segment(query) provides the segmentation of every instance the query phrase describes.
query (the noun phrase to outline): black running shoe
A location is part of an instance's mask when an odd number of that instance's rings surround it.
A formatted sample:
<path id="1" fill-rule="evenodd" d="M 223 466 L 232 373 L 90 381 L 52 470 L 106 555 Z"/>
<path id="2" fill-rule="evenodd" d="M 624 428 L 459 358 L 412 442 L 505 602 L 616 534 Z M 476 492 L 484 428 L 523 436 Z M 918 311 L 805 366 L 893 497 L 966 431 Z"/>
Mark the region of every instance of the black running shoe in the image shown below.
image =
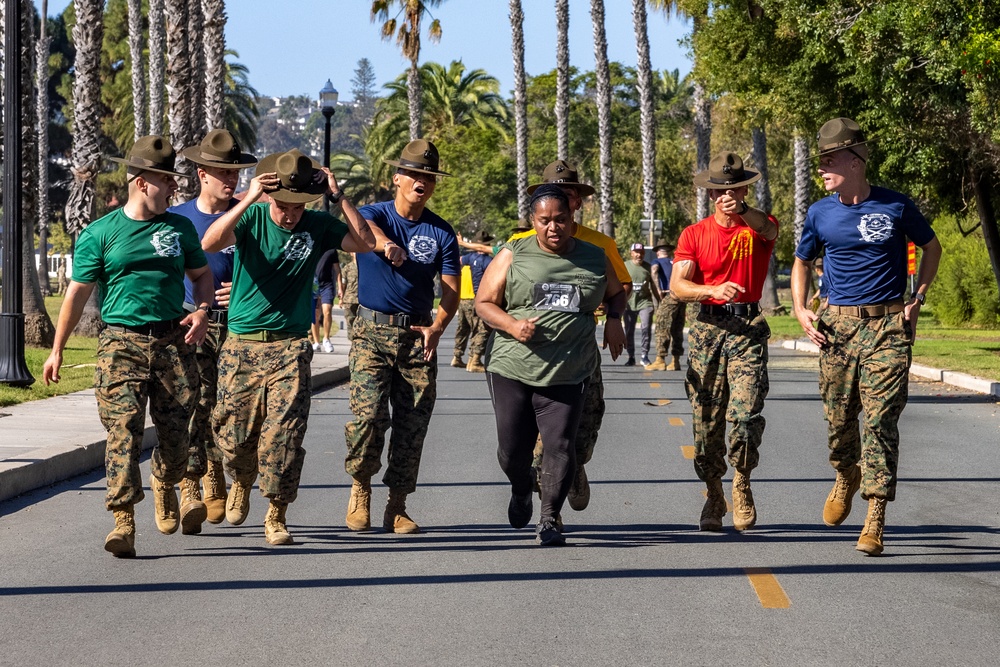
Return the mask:
<path id="1" fill-rule="evenodd" d="M 524 528 L 530 521 L 533 513 L 532 494 L 530 493 L 520 497 L 512 493 L 508 508 L 508 516 L 510 525 L 516 529 Z"/>
<path id="2" fill-rule="evenodd" d="M 536 540 L 539 545 L 544 546 L 563 546 L 567 542 L 555 520 L 551 518 L 545 518 L 540 521 L 536 529 Z"/>

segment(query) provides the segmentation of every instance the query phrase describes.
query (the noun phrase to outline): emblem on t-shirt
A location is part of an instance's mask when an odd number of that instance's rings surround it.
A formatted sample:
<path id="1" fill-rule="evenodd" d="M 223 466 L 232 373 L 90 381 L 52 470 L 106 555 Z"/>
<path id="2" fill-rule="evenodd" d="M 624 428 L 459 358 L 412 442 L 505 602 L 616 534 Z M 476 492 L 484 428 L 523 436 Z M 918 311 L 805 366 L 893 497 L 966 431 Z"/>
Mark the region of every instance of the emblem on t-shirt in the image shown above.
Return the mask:
<path id="1" fill-rule="evenodd" d="M 858 228 L 862 237 L 867 242 L 882 242 L 887 240 L 891 237 L 893 230 L 893 225 L 891 217 L 883 213 L 863 214 Z"/>
<path id="2" fill-rule="evenodd" d="M 180 241 L 180 233 L 172 231 L 161 231 L 153 234 L 153 238 L 150 242 L 154 247 L 156 254 L 162 257 L 177 257 L 182 255 L 182 251 Z"/>
<path id="3" fill-rule="evenodd" d="M 438 249 L 437 241 L 434 238 L 425 236 L 413 236 L 410 240 L 407 248 L 410 259 L 420 263 L 429 264 L 433 263 L 436 257 Z"/>
<path id="4" fill-rule="evenodd" d="M 220 251 L 218 251 L 222 254 L 235 254 L 236 250 L 236 245 L 232 245 L 227 247 Z"/>
<path id="5" fill-rule="evenodd" d="M 729 250 L 731 254 L 732 259 L 737 260 L 746 258 L 751 256 L 753 251 L 753 238 L 749 229 L 741 229 L 732 239 L 729 246 Z"/>
<path id="6" fill-rule="evenodd" d="M 311 236 L 307 231 L 301 233 L 293 234 L 289 239 L 284 247 L 284 259 L 291 261 L 296 261 L 308 257 L 313 249 L 314 242 Z"/>

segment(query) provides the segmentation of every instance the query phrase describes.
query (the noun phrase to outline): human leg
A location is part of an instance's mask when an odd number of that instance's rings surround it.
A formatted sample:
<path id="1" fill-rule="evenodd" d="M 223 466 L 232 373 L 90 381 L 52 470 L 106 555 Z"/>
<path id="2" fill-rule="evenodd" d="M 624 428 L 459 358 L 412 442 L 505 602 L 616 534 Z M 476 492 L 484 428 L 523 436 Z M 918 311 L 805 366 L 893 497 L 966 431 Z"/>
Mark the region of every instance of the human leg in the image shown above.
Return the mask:
<path id="1" fill-rule="evenodd" d="M 501 468 L 511 484 L 511 497 L 508 507 L 508 519 L 513 528 L 522 528 L 530 522 L 532 511 L 531 498 L 535 481 L 532 465 L 532 452 L 538 433 L 538 429 L 531 400 L 533 393 L 532 388 L 519 382 L 494 373 L 487 373 L 487 381 L 495 415 L 498 440 L 497 458 Z"/>
<path id="2" fill-rule="evenodd" d="M 474 301 L 470 299 L 461 299 L 459 303 L 459 308 L 455 318 L 456 329 L 455 334 L 454 355 L 451 365 L 454 367 L 465 367 L 462 357 L 465 353 L 472 328 L 471 312 L 473 308 Z"/>
<path id="3" fill-rule="evenodd" d="M 625 336 L 625 349 L 627 353 L 626 365 L 634 365 L 635 361 L 635 327 L 639 312 L 626 308 L 623 315 L 623 324 Z"/>
<path id="4" fill-rule="evenodd" d="M 644 366 L 649 364 L 648 354 L 650 347 L 652 328 L 653 310 L 652 306 L 639 310 L 640 343 L 639 350 L 641 353 L 641 359 Z"/>

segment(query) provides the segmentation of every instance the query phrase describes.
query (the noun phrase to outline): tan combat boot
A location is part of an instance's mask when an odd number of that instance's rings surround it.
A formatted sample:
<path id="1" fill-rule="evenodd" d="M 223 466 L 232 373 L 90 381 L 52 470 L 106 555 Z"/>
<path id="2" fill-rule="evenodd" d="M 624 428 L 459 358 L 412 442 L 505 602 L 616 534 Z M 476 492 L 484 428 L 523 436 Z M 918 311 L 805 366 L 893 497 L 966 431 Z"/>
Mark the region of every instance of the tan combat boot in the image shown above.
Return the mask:
<path id="1" fill-rule="evenodd" d="M 859 465 L 854 465 L 845 472 L 838 471 L 834 485 L 825 503 L 823 511 L 823 520 L 826 525 L 831 526 L 839 525 L 850 515 L 853 497 L 859 489 L 861 481 L 861 471 Z"/>
<path id="2" fill-rule="evenodd" d="M 752 491 L 750 485 L 750 470 L 737 469 L 734 475 L 732 486 L 733 516 L 734 528 L 739 531 L 745 530 L 754 526 L 757 518 Z"/>
<path id="3" fill-rule="evenodd" d="M 158 530 L 164 534 L 172 534 L 177 531 L 179 524 L 178 498 L 174 486 L 165 483 L 152 476 L 150 485 L 154 496 L 154 508 L 155 520 Z"/>
<path id="4" fill-rule="evenodd" d="M 584 465 L 582 464 L 577 467 L 577 470 L 567 496 L 568 503 L 573 510 L 578 511 L 582 511 L 589 505 L 590 495 L 589 481 L 587 477 Z"/>
<path id="5" fill-rule="evenodd" d="M 135 533 L 134 508 L 131 504 L 113 510 L 115 522 L 115 529 L 108 534 L 105 543 L 105 550 L 119 558 L 134 558 L 136 554 L 134 547 Z"/>
<path id="6" fill-rule="evenodd" d="M 721 478 L 706 481 L 707 489 L 707 498 L 700 517 L 700 531 L 720 531 L 722 528 L 722 519 L 727 512 L 726 501 Z"/>
<path id="7" fill-rule="evenodd" d="M 867 517 L 861 535 L 857 544 L 856 549 L 872 556 L 879 556 L 883 551 L 883 543 L 882 539 L 885 521 L 885 512 L 887 499 L 872 497 L 869 501 L 869 507 Z"/>
<path id="8" fill-rule="evenodd" d="M 346 526 L 352 531 L 358 532 L 370 529 L 370 511 L 371 489 L 370 481 L 360 481 L 355 479 L 352 486 L 346 518 Z"/>
<path id="9" fill-rule="evenodd" d="M 285 545 L 293 543 L 293 539 L 287 529 L 285 516 L 287 507 L 287 503 L 271 500 L 269 507 L 264 520 L 265 536 L 267 543 L 273 545 Z"/>
<path id="10" fill-rule="evenodd" d="M 462 368 L 466 366 L 466 364 L 462 359 L 461 355 L 455 355 L 453 359 L 450 363 L 451 367 Z"/>
<path id="11" fill-rule="evenodd" d="M 405 502 L 407 494 L 394 489 L 390 489 L 384 516 L 384 522 L 383 526 L 386 531 L 401 534 L 410 534 L 419 533 L 419 526 L 407 515 Z"/>
<path id="12" fill-rule="evenodd" d="M 180 486 L 181 490 L 180 505 L 180 520 L 182 533 L 187 535 L 200 533 L 202 529 L 202 524 L 207 517 L 207 507 L 201 499 L 201 490 L 198 477 L 186 476 L 182 480 Z"/>
<path id="13" fill-rule="evenodd" d="M 667 370 L 664 358 L 661 356 L 657 355 L 652 363 L 645 366 L 644 365 L 644 369 L 648 371 L 662 371 Z"/>
<path id="14" fill-rule="evenodd" d="M 476 354 L 477 355 L 470 355 L 470 359 L 466 368 L 467 371 L 473 373 L 486 373 L 486 368 L 482 364 L 480 355 Z"/>
<path id="15" fill-rule="evenodd" d="M 674 371 L 678 371 L 682 370 L 680 361 L 681 357 L 679 356 L 674 356 L 671 365 L 665 370 Z"/>
<path id="16" fill-rule="evenodd" d="M 230 488 L 226 505 L 226 519 L 232 525 L 237 526 L 242 524 L 246 519 L 249 511 L 251 484 L 245 485 L 238 481 L 234 481 Z"/>
<path id="17" fill-rule="evenodd" d="M 206 474 L 202 479 L 204 490 L 204 500 L 207 510 L 207 522 L 214 524 L 220 523 L 225 519 L 227 494 L 226 481 L 222 462 L 209 460 Z"/>

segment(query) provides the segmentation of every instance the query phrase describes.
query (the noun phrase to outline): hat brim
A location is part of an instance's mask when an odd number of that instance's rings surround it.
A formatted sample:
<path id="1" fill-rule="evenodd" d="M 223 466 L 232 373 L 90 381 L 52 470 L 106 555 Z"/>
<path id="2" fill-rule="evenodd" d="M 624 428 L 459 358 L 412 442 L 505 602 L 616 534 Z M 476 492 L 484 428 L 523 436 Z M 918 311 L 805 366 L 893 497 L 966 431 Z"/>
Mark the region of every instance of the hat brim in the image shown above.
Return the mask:
<path id="1" fill-rule="evenodd" d="M 809 156 L 810 160 L 816 159 L 824 155 L 825 155 L 844 150 L 848 150 L 858 146 L 867 144 L 871 142 L 871 138 L 864 141 L 858 142 L 843 146 L 838 146 L 825 149 L 821 149 L 817 152 Z"/>
<path id="2" fill-rule="evenodd" d="M 593 195 L 596 191 L 594 187 L 588 184 L 573 182 L 545 182 L 534 184 L 529 186 L 526 191 L 529 196 L 534 194 L 534 191 L 539 187 L 543 185 L 570 186 L 575 188 L 581 198 Z"/>
<path id="3" fill-rule="evenodd" d="M 181 151 L 180 155 L 189 161 L 202 166 L 208 166 L 229 169 L 241 169 L 255 166 L 258 162 L 255 156 L 247 153 L 241 153 L 237 162 L 226 162 L 213 160 L 203 157 L 200 150 L 200 146 L 193 146 Z"/>
<path id="4" fill-rule="evenodd" d="M 752 184 L 761 179 L 761 174 L 744 168 L 744 179 L 733 183 L 716 183 L 710 180 L 709 170 L 702 171 L 695 175 L 694 180 L 694 185 L 699 188 L 722 190 L 728 190 L 737 188 Z"/>
<path id="5" fill-rule="evenodd" d="M 266 193 L 274 200 L 285 203 L 308 203 L 314 201 L 325 194 L 328 189 L 328 183 L 325 179 L 318 183 L 313 180 L 317 171 L 321 170 L 321 164 L 310 157 L 313 169 L 310 175 L 310 186 L 302 190 L 291 190 L 281 185 L 275 190 Z M 276 161 L 285 152 L 268 155 L 257 162 L 255 176 L 267 173 L 276 173 Z"/>
<path id="6" fill-rule="evenodd" d="M 451 176 L 450 173 L 438 170 L 434 170 L 427 168 L 416 167 L 411 165 L 406 165 L 397 160 L 383 160 L 386 164 L 409 171 L 412 171 L 432 175 Z"/>
<path id="7" fill-rule="evenodd" d="M 109 161 L 125 165 L 126 167 L 144 171 L 149 171 L 184 178 L 190 178 L 190 175 L 178 172 L 135 164 L 130 162 L 126 158 L 111 157 Z"/>

